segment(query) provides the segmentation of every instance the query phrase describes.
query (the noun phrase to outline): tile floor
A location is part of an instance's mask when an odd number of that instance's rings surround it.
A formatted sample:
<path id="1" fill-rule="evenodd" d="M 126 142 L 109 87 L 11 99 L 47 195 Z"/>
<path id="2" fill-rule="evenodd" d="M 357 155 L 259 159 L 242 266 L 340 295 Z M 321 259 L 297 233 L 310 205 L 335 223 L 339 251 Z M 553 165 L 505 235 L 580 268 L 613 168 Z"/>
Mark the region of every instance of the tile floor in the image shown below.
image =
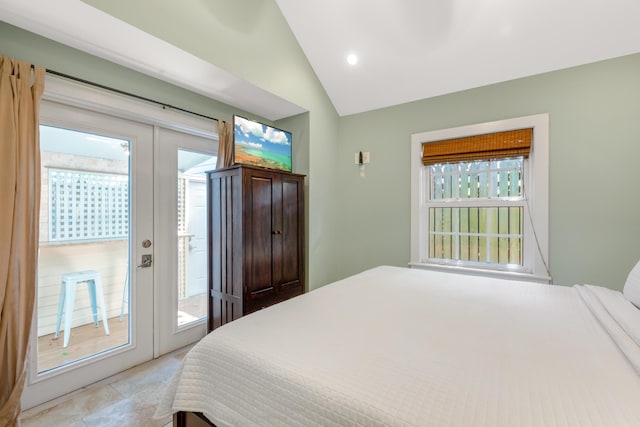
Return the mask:
<path id="1" fill-rule="evenodd" d="M 191 347 L 189 346 L 123 372 L 79 391 L 23 412 L 21 419 L 21 427 L 109 427 L 113 426 L 122 427 L 167 427 L 172 425 L 172 419 L 156 420 L 152 418 L 157 404 L 168 382 L 179 365 L 181 360 Z"/>

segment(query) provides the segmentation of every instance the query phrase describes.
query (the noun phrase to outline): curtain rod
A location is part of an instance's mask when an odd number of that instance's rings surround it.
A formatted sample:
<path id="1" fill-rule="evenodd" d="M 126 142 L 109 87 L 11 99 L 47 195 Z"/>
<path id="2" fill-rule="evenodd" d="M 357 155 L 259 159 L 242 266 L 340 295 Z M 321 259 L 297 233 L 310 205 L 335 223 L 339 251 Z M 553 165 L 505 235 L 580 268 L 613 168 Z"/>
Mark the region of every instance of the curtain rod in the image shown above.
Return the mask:
<path id="1" fill-rule="evenodd" d="M 123 95 L 159 105 L 164 109 L 168 108 L 200 117 L 211 120 L 218 121 L 218 119 L 210 116 L 205 115 L 182 108 L 148 98 L 128 92 L 90 81 L 53 70 L 46 69 L 46 73 L 69 79 L 75 81 L 86 84 L 103 89 Z"/>

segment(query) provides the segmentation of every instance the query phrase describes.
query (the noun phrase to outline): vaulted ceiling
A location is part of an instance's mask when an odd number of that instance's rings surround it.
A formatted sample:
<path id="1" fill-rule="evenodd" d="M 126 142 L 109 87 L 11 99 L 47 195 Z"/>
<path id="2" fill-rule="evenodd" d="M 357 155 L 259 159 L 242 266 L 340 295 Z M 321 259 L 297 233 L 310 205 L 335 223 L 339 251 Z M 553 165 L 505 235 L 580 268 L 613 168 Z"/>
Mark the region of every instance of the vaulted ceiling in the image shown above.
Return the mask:
<path id="1" fill-rule="evenodd" d="M 640 52 L 640 0 L 428 0 L 275 0 L 339 115 L 343 116 L 541 73 Z M 237 78 L 221 69 L 105 14 L 78 0 L 0 0 L 0 19 L 55 40 L 203 94 L 273 120 L 303 112 L 300 107 Z M 121 43 L 136 39 L 142 40 L 149 49 L 143 52 L 136 48 L 137 43 Z M 347 64 L 349 54 L 357 55 L 358 61 L 355 65 Z M 185 79 L 185 68 L 191 74 Z M 188 81 L 199 82 L 190 87 Z"/>
<path id="2" fill-rule="evenodd" d="M 640 1 L 634 0 L 309 0 L 276 0 L 288 23 L 339 114 L 346 115 L 393 105 L 629 54 L 640 52 Z M 346 56 L 352 53 L 358 55 L 358 63 L 352 67 L 346 63 Z"/>

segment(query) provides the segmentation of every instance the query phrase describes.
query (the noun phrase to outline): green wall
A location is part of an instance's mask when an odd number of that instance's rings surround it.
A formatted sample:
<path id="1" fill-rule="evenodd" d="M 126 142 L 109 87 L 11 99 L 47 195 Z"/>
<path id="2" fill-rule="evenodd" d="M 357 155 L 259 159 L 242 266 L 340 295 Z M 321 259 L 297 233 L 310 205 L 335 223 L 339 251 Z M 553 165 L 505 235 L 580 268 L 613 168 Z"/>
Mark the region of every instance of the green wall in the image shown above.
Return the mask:
<path id="1" fill-rule="evenodd" d="M 305 159 L 296 154 L 294 171 L 307 174 L 308 274 L 309 289 L 312 289 L 337 279 L 336 270 L 338 255 L 334 249 L 338 245 L 337 222 L 338 201 L 336 194 L 338 183 L 334 166 L 338 145 L 338 129 L 339 117 L 303 53 L 274 0 L 208 0 L 184 0 L 179 2 L 171 0 L 86 0 L 85 2 L 213 64 L 257 86 L 305 108 L 310 113 L 296 116 L 302 123 L 289 125 L 303 130 L 302 135 L 308 135 L 308 141 L 301 141 L 294 136 L 294 143 L 302 144 L 301 150 L 309 156 Z"/>
<path id="2" fill-rule="evenodd" d="M 635 55 L 339 118 L 273 0 L 199 1 L 140 0 L 135 2 L 120 0 L 87 0 L 107 12 L 306 109 L 307 113 L 277 121 L 276 125 L 294 131 L 294 170 L 307 174 L 308 278 L 310 289 L 378 264 L 406 265 L 409 259 L 410 223 L 410 136 L 414 133 L 540 113 L 550 114 L 550 268 L 556 284 L 593 283 L 620 289 L 630 268 L 640 256 L 638 245 L 640 204 L 636 183 L 636 159 L 640 157 L 640 55 Z M 0 52 L 61 71 L 227 120 L 237 110 L 219 103 L 4 24 L 0 24 Z M 360 150 L 371 151 L 371 162 L 363 179 L 353 161 L 353 153 Z"/>
<path id="3" fill-rule="evenodd" d="M 332 166 L 338 147 L 338 115 L 308 63 L 274 1 L 259 0 L 219 1 L 202 2 L 196 0 L 174 1 L 140 0 L 135 2 L 123 1 L 91 2 L 109 13 L 222 68 L 262 88 L 305 108 L 309 113 L 277 121 L 276 125 L 293 131 L 294 171 L 307 175 L 306 184 L 308 244 L 307 257 L 308 262 L 307 279 L 309 288 L 313 289 L 336 279 L 336 203 L 337 179 Z M 127 69 L 0 22 L 0 53 L 12 56 L 78 77 L 117 88 L 225 120 L 229 120 L 234 113 L 242 113 L 249 118 L 255 116 Z"/>
<path id="4" fill-rule="evenodd" d="M 216 118 L 227 119 L 238 110 L 224 104 L 126 68 L 90 55 L 10 25 L 0 21 L 0 53 L 76 77 L 115 88 Z M 216 123 L 212 121 L 212 126 L 218 127 Z"/>
<path id="5" fill-rule="evenodd" d="M 550 267 L 555 284 L 592 283 L 621 290 L 628 273 L 640 256 L 640 192 L 638 175 L 640 154 L 640 54 L 488 86 L 341 118 L 339 136 L 341 144 L 338 166 L 341 182 L 340 203 L 341 215 L 339 228 L 342 239 L 339 275 L 345 276 L 380 263 L 405 266 L 409 258 L 410 224 L 410 136 L 415 133 L 541 113 L 549 113 L 550 127 Z M 371 151 L 371 162 L 363 179 L 354 163 L 354 151 Z"/>

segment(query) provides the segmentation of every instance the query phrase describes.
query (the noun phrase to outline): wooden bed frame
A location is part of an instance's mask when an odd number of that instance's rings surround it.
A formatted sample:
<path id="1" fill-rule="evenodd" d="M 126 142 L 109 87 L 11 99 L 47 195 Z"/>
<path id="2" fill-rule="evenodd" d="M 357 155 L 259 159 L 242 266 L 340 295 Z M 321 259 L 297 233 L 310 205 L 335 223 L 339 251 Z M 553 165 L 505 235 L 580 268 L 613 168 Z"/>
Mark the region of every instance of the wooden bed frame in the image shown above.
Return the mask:
<path id="1" fill-rule="evenodd" d="M 215 427 L 215 425 L 208 420 L 202 413 L 190 412 L 185 412 L 181 411 L 173 414 L 173 427 Z"/>

